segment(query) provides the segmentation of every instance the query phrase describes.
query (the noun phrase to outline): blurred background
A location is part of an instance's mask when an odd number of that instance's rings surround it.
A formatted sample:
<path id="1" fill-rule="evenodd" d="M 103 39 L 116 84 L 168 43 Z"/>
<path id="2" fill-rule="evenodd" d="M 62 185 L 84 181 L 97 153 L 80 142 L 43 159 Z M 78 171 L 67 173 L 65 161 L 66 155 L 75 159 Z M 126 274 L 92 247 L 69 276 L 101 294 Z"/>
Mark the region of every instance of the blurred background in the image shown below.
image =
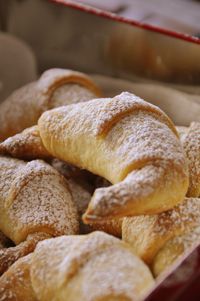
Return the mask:
<path id="1" fill-rule="evenodd" d="M 195 36 L 200 36 L 200 1 L 194 0 L 78 0 L 77 2 L 83 3 L 92 6 L 115 13 L 119 15 L 133 19 L 142 22 L 177 31 L 189 34 Z"/>

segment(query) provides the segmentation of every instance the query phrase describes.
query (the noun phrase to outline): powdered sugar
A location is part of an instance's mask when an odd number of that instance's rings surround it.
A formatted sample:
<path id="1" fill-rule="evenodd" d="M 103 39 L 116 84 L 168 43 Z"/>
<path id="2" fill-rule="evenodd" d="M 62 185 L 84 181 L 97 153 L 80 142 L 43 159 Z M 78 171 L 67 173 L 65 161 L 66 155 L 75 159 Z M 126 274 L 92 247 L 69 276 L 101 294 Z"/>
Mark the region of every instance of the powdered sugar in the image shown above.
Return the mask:
<path id="1" fill-rule="evenodd" d="M 80 300 L 95 300 L 101 297 L 107 296 L 115 298 L 128 298 L 132 300 L 141 296 L 150 289 L 154 282 L 152 277 L 147 267 L 137 258 L 133 254 L 129 248 L 119 240 L 106 234 L 95 232 L 89 235 L 72 237 L 62 237 L 51 240 L 47 240 L 39 244 L 33 256 L 31 275 L 33 286 L 39 297 L 48 299 L 48 296 L 54 296 L 55 300 L 62 294 L 68 297 L 69 301 L 74 300 L 75 297 Z M 50 262 L 45 255 L 49 253 L 52 259 Z M 41 280 L 43 284 L 40 286 Z"/>
<path id="2" fill-rule="evenodd" d="M 37 126 L 33 126 L 33 127 L 26 129 L 22 132 L 13 136 L 8 138 L 0 144 L 0 154 L 7 155 L 9 155 L 15 158 L 20 158 L 29 160 L 37 158 L 38 159 L 47 159 L 52 156 L 50 156 L 44 147 L 41 140 Z"/>
<path id="3" fill-rule="evenodd" d="M 157 275 L 170 269 L 172 264 L 175 266 L 176 262 L 181 260 L 185 255 L 190 253 L 199 242 L 200 244 L 200 226 L 194 228 L 190 231 L 182 235 L 177 236 L 166 243 L 166 244 L 160 251 L 155 258 L 153 266 L 154 272 Z M 167 285 L 171 284 L 171 286 L 176 285 L 187 280 L 187 279 L 191 277 L 192 273 L 194 273 L 195 268 L 198 262 L 198 258 L 196 252 L 191 256 L 190 254 L 189 260 L 187 260 L 179 270 L 178 272 L 175 271 L 174 275 L 170 279 L 170 280 L 166 282 Z M 171 281 L 173 278 L 175 282 L 171 283 Z"/>
<path id="4" fill-rule="evenodd" d="M 29 273 L 31 258 L 32 255 L 27 255 L 29 256 L 24 257 L 15 263 L 9 271 L 5 273 L 4 274 L 1 278 L 0 285 L 0 301 L 4 301 L 23 300 L 36 300 L 33 296 L 33 290 L 32 290 L 30 278 Z"/>
<path id="5" fill-rule="evenodd" d="M 120 215 L 126 215 L 129 208 L 129 214 L 140 214 L 145 212 L 131 209 L 130 205 L 125 213 L 122 208 L 127 201 L 125 197 L 131 191 L 127 189 L 128 183 L 133 187 L 131 192 L 138 191 L 137 197 L 143 195 L 151 195 L 155 192 L 158 185 L 162 184 L 158 189 L 160 192 L 162 186 L 163 192 L 162 197 L 166 193 L 165 200 L 161 201 L 160 211 L 169 209 L 184 198 L 187 188 L 188 183 L 187 166 L 182 146 L 176 136 L 176 131 L 173 125 L 166 115 L 160 110 L 154 106 L 129 93 L 124 93 L 111 99 L 99 99 L 83 103 L 75 104 L 65 107 L 61 107 L 43 114 L 39 121 L 39 126 L 40 132 L 43 142 L 50 153 L 68 162 L 89 170 L 92 172 L 101 176 L 113 183 L 121 182 L 131 171 L 135 170 L 132 181 L 134 177 L 136 188 L 133 182 L 128 178 L 123 190 L 122 185 L 97 190 L 90 206 L 90 211 L 86 217 L 92 216 L 111 216 L 116 214 L 116 206 L 118 202 Z M 148 208 L 149 200 L 146 212 L 158 212 L 158 208 Z M 160 178 L 156 176 L 156 172 L 162 175 L 162 182 Z M 170 198 L 173 193 L 173 204 L 170 204 Z M 109 210 L 105 211 L 105 207 L 109 208 L 114 207 L 113 211 Z M 129 194 L 129 204 L 134 198 Z M 97 199 L 102 200 L 97 209 Z M 147 180 L 150 185 L 143 185 Z M 144 173 L 139 169 L 143 168 Z M 102 210 L 99 209 L 102 203 Z M 145 165 L 149 166 L 145 170 Z M 137 185 L 137 175 L 139 184 Z M 176 194 L 175 187 L 178 188 Z M 80 151 L 84 148 L 84 152 Z M 148 168 L 149 172 L 145 172 Z"/>
<path id="6" fill-rule="evenodd" d="M 197 197 L 200 196 L 200 123 L 196 122 L 192 122 L 190 126 L 188 132 L 182 139 L 184 148 L 188 159 L 189 167 L 190 184 L 187 196 Z"/>
<path id="7" fill-rule="evenodd" d="M 144 215 L 136 217 L 125 218 L 123 222 L 122 231 L 122 235 L 123 239 L 131 244 L 135 251 L 137 255 L 143 258 L 146 262 L 151 263 L 154 257 L 158 252 L 164 246 L 166 242 L 174 237 L 182 234 L 187 232 L 196 227 L 200 226 L 200 199 L 195 198 L 191 199 L 185 199 L 182 203 L 170 210 L 156 215 Z"/>
<path id="8" fill-rule="evenodd" d="M 90 91 L 86 88 L 76 84 L 67 84 L 60 87 L 54 92 L 52 97 L 51 98 L 50 104 L 49 108 L 53 108 L 63 106 L 67 104 L 77 103 L 87 101 L 95 98 L 96 96 L 95 94 Z"/>
<path id="9" fill-rule="evenodd" d="M 61 103 L 67 105 L 67 104 L 79 101 L 83 96 L 83 101 L 95 98 L 96 95 L 99 95 L 99 90 L 89 77 L 81 73 L 70 70 L 60 69 L 50 69 L 42 74 L 38 81 L 29 84 L 13 92 L 0 106 L 0 121 L 1 125 L 0 136 L 0 141 L 21 131 L 26 128 L 36 124 L 38 119 L 42 113 L 49 109 L 60 105 Z M 66 84 L 70 84 L 68 88 Z M 75 84 L 74 90 L 73 88 L 73 84 Z M 59 88 L 63 86 L 63 89 Z M 56 92 L 57 88 L 59 92 Z"/>
<path id="10" fill-rule="evenodd" d="M 51 167 L 42 161 L 37 160 L 27 163 L 18 160 L 1 158 L 2 166 L 6 161 L 8 166 L 19 166 L 18 170 L 9 177 L 9 181 L 4 188 L 9 189 L 3 196 L 1 203 L 4 202 L 5 209 L 0 211 L 4 221 L 1 225 L 5 232 L 11 239 L 17 243 L 24 240 L 29 233 L 44 231 L 53 235 L 70 234 L 77 233 L 78 229 L 78 218 L 75 206 L 72 200 L 71 195 L 63 178 Z M 7 174 L 7 168 L 4 173 Z M 7 222 L 5 224 L 5 217 Z M 3 177 L 3 173 L 0 175 Z"/>
<path id="11" fill-rule="evenodd" d="M 165 235 L 167 231 L 168 232 L 170 231 L 174 232 L 175 229 L 178 228 L 180 232 L 184 232 L 199 225 L 200 225 L 200 199 L 196 198 L 186 198 L 183 202 L 171 210 L 159 214 L 157 219 L 157 223 L 155 225 L 154 232 L 155 230 L 155 235 Z"/>

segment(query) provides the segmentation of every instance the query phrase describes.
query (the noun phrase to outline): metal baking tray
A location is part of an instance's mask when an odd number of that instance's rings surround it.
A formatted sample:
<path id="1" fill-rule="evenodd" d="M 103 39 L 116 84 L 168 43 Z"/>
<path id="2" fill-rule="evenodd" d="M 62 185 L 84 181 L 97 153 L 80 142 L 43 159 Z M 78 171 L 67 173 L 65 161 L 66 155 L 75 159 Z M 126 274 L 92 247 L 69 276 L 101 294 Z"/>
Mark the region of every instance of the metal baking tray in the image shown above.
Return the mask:
<path id="1" fill-rule="evenodd" d="M 200 40 L 194 37 L 162 29 L 117 16 L 113 14 L 70 1 L 58 0 L 0 0 L 0 30 L 10 33 L 20 38 L 30 45 L 36 56 L 38 64 L 39 72 L 52 67 L 72 68 L 89 73 L 96 73 L 108 76 L 131 80 L 137 77 L 169 83 L 196 86 L 200 85 Z M 157 281 L 157 286 L 144 301 L 196 301 L 200 300 L 200 246 L 197 245 L 176 263 Z"/>

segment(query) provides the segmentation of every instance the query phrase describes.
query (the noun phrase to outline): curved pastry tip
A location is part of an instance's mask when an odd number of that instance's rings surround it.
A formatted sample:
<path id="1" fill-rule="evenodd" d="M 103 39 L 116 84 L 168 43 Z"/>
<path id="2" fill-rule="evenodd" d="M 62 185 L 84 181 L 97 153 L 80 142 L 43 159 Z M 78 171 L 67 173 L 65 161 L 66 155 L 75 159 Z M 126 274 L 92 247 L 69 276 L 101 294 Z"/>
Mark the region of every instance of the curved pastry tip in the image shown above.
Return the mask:
<path id="1" fill-rule="evenodd" d="M 98 221 L 98 215 L 97 217 L 94 213 L 93 215 L 93 210 L 88 209 L 82 216 L 82 219 L 85 224 L 90 224 L 91 222 Z"/>

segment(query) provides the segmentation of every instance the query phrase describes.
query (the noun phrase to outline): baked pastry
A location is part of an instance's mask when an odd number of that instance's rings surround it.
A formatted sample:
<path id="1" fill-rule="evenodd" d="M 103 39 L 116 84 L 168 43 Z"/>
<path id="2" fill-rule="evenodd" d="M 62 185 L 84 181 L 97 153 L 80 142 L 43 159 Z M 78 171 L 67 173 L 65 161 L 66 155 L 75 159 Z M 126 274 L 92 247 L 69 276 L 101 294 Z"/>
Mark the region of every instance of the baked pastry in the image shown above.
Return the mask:
<path id="1" fill-rule="evenodd" d="M 32 254 L 30 254 L 26 256 L 21 258 L 14 263 L 0 278 L 0 301 L 38 301 L 32 288 L 30 276 L 30 270 Z"/>
<path id="2" fill-rule="evenodd" d="M 94 175 L 90 173 L 85 170 L 82 170 L 63 161 L 56 159 L 52 159 L 52 157 L 45 148 L 39 135 L 39 131 L 37 126 L 33 126 L 33 127 L 26 129 L 22 132 L 11 137 L 10 137 L 0 144 L 0 154 L 12 156 L 15 158 L 26 159 L 26 160 L 37 159 L 43 159 L 51 161 L 51 165 L 61 173 L 67 179 L 69 188 L 72 194 L 73 199 L 76 205 L 79 215 L 80 229 L 80 233 L 87 233 L 93 230 L 101 230 L 108 233 L 121 238 L 121 230 L 122 220 L 120 219 L 105 221 L 100 223 L 98 222 L 91 224 L 88 226 L 82 223 L 82 216 L 85 212 L 91 199 L 94 187 L 102 187 L 110 185 L 109 182 L 102 178 Z"/>
<path id="3" fill-rule="evenodd" d="M 184 132 L 179 129 L 182 143 L 188 160 L 189 172 L 189 188 L 187 194 L 188 197 L 199 197 L 200 195 L 200 122 L 192 122 L 188 128 L 184 129 Z"/>
<path id="4" fill-rule="evenodd" d="M 157 254 L 153 260 L 151 267 L 152 271 L 156 278 L 158 276 L 174 263 L 176 260 L 182 256 L 192 248 L 199 245 L 200 243 L 200 222 L 199 225 L 187 233 L 183 234 L 179 236 L 176 236 L 167 242 L 164 246 Z"/>
<path id="5" fill-rule="evenodd" d="M 101 176 L 115 185 L 109 187 L 97 189 L 84 216 L 84 221 L 88 223 L 121 217 L 129 215 L 151 214 L 168 210 L 183 200 L 188 188 L 188 175 L 186 159 L 175 128 L 170 119 L 158 108 L 129 93 L 123 93 L 111 99 L 99 99 L 59 108 L 43 113 L 38 122 L 40 136 L 45 147 L 50 154 L 67 162 Z"/>
<path id="6" fill-rule="evenodd" d="M 0 121 L 1 125 L 0 134 L 0 141 L 4 140 L 8 137 L 20 132 L 24 129 L 32 126 L 36 124 L 38 119 L 43 112 L 49 109 L 60 106 L 87 100 L 92 99 L 100 95 L 99 90 L 90 78 L 82 73 L 70 70 L 60 69 L 50 69 L 42 74 L 38 81 L 28 84 L 12 93 L 4 102 L 0 104 Z"/>
<path id="7" fill-rule="evenodd" d="M 101 222 L 94 222 L 88 225 L 87 231 L 89 232 L 94 231 L 102 231 L 112 235 L 116 237 L 121 238 L 122 234 L 122 228 L 123 218 L 119 218 L 117 219 L 113 219 Z"/>
<path id="8" fill-rule="evenodd" d="M 40 137 L 38 127 L 36 126 L 32 126 L 13 136 L 8 138 L 4 141 L 0 143 L 0 154 L 2 155 L 11 156 L 15 158 L 27 160 L 39 159 L 50 160 L 52 159 L 52 157 L 45 148 Z"/>
<path id="9" fill-rule="evenodd" d="M 20 160 L 0 157 L 0 230 L 17 245 L 15 247 L 5 248 L 0 250 L 0 273 L 4 272 L 6 268 L 19 258 L 33 251 L 38 241 L 42 240 L 46 238 L 66 234 L 74 234 L 78 233 L 78 214 L 66 181 L 58 172 L 49 165 L 39 160 L 32 161 L 28 163 Z"/>
<path id="10" fill-rule="evenodd" d="M 92 234 L 81 236 L 63 236 L 58 238 L 45 240 L 43 243 L 39 243 L 34 252 L 16 261 L 0 279 L 0 301 L 20 301 L 24 300 L 29 301 L 47 301 L 55 300 L 63 301 L 67 299 L 69 301 L 82 300 L 87 301 L 91 300 L 95 301 L 104 300 L 118 300 L 122 301 L 128 300 L 133 301 L 140 300 L 154 285 L 154 281 L 149 269 L 140 259 L 135 256 L 130 247 L 123 242 L 113 237 L 101 232 L 93 232 Z"/>
<path id="11" fill-rule="evenodd" d="M 183 126 L 176 126 L 177 131 L 181 140 L 181 142 L 187 133 L 188 133 L 189 127 Z"/>
<path id="12" fill-rule="evenodd" d="M 168 211 L 159 214 L 133 217 L 127 217 L 123 219 L 122 230 L 122 239 L 131 245 L 136 255 L 143 259 L 147 264 L 152 265 L 153 260 L 171 239 L 172 241 L 175 237 L 179 237 L 188 233 L 192 231 L 196 228 L 200 226 L 200 199 L 196 198 L 186 198 L 183 203 L 180 204 Z M 167 263 L 167 257 L 166 260 Z"/>
<path id="13" fill-rule="evenodd" d="M 129 246 L 116 238 L 102 232 L 94 232 L 83 236 L 64 236 L 44 241 L 38 244 L 33 254 L 31 266 L 31 280 L 33 289 L 38 299 L 42 301 L 49 301 L 53 300 L 65 301 L 67 296 L 67 301 L 82 300 L 87 301 L 91 300 L 95 301 L 100 300 L 138 300 L 154 286 L 154 280 L 147 266 L 138 258 L 134 254 Z"/>

